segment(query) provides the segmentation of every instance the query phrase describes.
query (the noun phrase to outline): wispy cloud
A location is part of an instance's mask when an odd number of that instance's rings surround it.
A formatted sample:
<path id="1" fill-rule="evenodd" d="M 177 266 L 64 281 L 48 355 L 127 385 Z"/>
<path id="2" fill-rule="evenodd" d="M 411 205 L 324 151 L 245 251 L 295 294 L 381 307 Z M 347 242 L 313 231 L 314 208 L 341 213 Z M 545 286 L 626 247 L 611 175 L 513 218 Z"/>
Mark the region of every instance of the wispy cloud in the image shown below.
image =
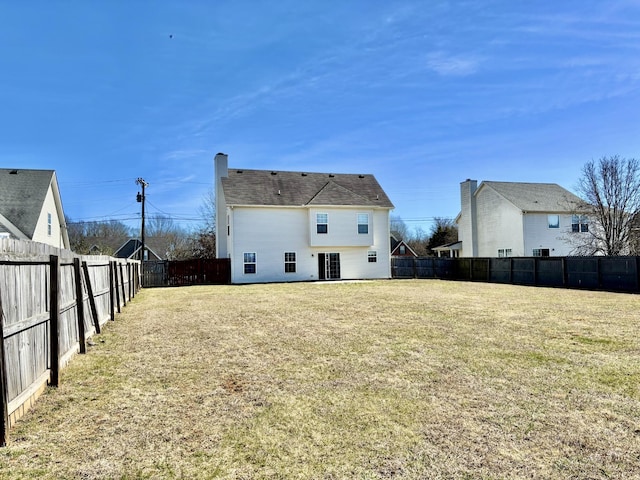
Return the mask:
<path id="1" fill-rule="evenodd" d="M 427 64 L 428 68 L 443 76 L 467 76 L 476 73 L 481 63 L 481 59 L 473 56 L 453 55 L 440 51 L 428 55 L 427 60 Z"/>

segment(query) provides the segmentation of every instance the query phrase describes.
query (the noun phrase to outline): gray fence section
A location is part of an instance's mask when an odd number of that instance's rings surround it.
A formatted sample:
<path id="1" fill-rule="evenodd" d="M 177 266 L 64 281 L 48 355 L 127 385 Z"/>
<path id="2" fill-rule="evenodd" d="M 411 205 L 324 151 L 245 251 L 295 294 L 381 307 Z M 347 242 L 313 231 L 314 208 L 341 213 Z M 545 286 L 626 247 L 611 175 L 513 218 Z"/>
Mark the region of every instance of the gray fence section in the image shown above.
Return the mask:
<path id="1" fill-rule="evenodd" d="M 596 289 L 617 292 L 640 293 L 640 257 L 528 257 L 506 258 L 445 258 L 427 257 L 423 258 L 397 257 L 392 258 L 392 277 L 397 278 L 431 278 L 499 283 L 507 283 L 521 285 L 591 289 Z"/>
<path id="2" fill-rule="evenodd" d="M 68 251 L 60 250 L 33 242 L 0 239 L 0 409 L 0 445 L 6 444 L 8 430 L 24 413 L 48 384 L 57 385 L 60 371 L 75 353 L 86 351 L 86 339 L 100 331 L 101 326 L 110 319 L 132 298 L 139 287 L 139 262 L 95 256 L 78 256 Z"/>

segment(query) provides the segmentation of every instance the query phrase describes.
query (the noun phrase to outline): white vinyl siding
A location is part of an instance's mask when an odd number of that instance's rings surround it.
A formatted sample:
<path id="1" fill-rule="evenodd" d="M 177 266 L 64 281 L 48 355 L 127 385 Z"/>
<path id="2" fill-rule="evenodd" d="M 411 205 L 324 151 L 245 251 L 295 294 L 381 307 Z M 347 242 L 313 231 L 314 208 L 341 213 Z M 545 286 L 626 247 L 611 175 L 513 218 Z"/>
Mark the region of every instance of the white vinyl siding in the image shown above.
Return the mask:
<path id="1" fill-rule="evenodd" d="M 46 195 L 33 235 L 32 240 L 38 242 L 48 244 L 58 248 L 63 247 L 62 243 L 60 223 L 60 219 L 58 215 L 53 191 L 50 186 Z"/>
<path id="2" fill-rule="evenodd" d="M 310 245 L 318 247 L 359 246 L 371 246 L 373 243 L 374 233 L 376 226 L 375 216 L 372 212 L 356 212 L 352 209 L 345 208 L 343 209 L 333 208 L 331 209 L 310 209 Z M 368 231 L 366 234 L 358 233 L 357 223 L 357 214 L 362 214 L 367 213 L 368 217 Z M 328 233 L 317 233 L 317 214 L 327 214 L 328 218 Z"/>
<path id="3" fill-rule="evenodd" d="M 549 256 L 565 256 L 570 255 L 573 247 L 566 239 L 571 234 L 571 221 L 572 215 L 568 214 L 559 214 L 559 228 L 549 228 L 549 221 L 548 214 L 544 213 L 528 213 L 523 215 L 523 229 L 525 233 L 524 250 L 524 256 L 531 256 L 534 250 L 549 249 Z"/>
<path id="4" fill-rule="evenodd" d="M 318 280 L 318 254 L 323 253 L 340 253 L 340 277 L 344 279 L 379 278 L 390 278 L 390 256 L 389 211 L 385 209 L 372 211 L 369 215 L 369 235 L 358 235 L 355 225 L 358 213 L 362 213 L 362 209 L 312 209 L 296 207 L 236 207 L 228 209 L 231 234 L 228 238 L 228 250 L 232 263 L 232 283 L 294 281 Z M 365 245 L 348 245 L 324 246 L 312 245 L 313 237 L 326 237 L 339 243 L 366 238 Z M 257 260 L 256 274 L 243 275 L 244 252 L 255 252 Z M 329 225 L 327 234 L 316 235 L 316 212 L 328 213 Z M 295 253 L 295 272 L 285 273 L 284 252 Z M 377 251 L 377 263 L 369 263 L 367 255 L 369 250 Z M 348 234 L 339 235 L 337 229 L 343 222 Z"/>
<path id="5" fill-rule="evenodd" d="M 477 216 L 477 227 L 478 257 L 495 257 L 499 249 L 504 249 L 506 245 L 512 245 L 513 256 L 524 256 L 523 243 L 522 214 L 520 210 L 510 203 L 506 201 L 493 190 L 488 188 L 482 188 L 476 196 Z M 463 243 L 464 255 L 468 255 L 468 250 Z M 520 245 L 520 250 L 516 247 Z"/>

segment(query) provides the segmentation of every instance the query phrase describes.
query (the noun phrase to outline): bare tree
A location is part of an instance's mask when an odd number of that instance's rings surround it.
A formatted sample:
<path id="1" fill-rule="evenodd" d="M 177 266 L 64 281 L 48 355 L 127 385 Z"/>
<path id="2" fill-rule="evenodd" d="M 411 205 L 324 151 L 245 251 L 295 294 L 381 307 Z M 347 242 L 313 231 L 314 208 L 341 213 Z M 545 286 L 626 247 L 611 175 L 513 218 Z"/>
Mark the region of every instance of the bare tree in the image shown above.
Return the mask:
<path id="1" fill-rule="evenodd" d="M 164 258 L 171 260 L 179 260 L 189 258 L 189 252 L 190 235 L 186 230 L 177 225 L 171 217 L 164 215 L 153 215 L 148 218 L 145 230 L 146 242 L 149 247 Z"/>
<path id="2" fill-rule="evenodd" d="M 204 230 L 210 232 L 215 233 L 216 229 L 216 219 L 215 196 L 213 190 L 209 190 L 203 197 L 202 202 L 200 206 L 198 211 L 200 216 L 202 220 L 202 224 L 200 230 Z"/>
<path id="3" fill-rule="evenodd" d="M 397 240 L 407 240 L 409 237 L 409 228 L 399 215 L 390 215 L 390 232 L 395 236 Z"/>
<path id="4" fill-rule="evenodd" d="M 637 242 L 638 232 L 635 228 L 640 210 L 640 163 L 635 159 L 627 159 L 615 156 L 601 158 L 597 161 L 592 160 L 584 166 L 577 190 L 583 201 L 578 208 L 577 215 L 585 215 L 590 219 L 589 234 L 584 239 L 580 253 L 610 255 L 608 256 L 622 255 L 631 253 L 631 245 Z"/>
<path id="5" fill-rule="evenodd" d="M 190 251 L 193 258 L 208 259 L 216 258 L 216 220 L 215 197 L 213 190 L 209 190 L 203 197 L 202 202 L 198 210 L 202 221 L 197 229 L 192 236 L 190 246 Z"/>

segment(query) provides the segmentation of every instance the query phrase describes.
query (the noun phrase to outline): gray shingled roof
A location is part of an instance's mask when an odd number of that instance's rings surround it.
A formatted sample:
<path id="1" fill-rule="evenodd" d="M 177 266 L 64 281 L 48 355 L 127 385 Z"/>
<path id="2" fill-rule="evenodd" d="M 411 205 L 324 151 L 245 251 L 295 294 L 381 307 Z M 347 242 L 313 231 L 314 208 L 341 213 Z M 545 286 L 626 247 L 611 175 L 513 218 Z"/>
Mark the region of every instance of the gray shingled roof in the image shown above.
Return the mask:
<path id="1" fill-rule="evenodd" d="M 310 206 L 316 205 L 329 206 L 363 206 L 393 208 L 393 205 L 373 175 L 311 173 L 280 171 L 228 169 L 228 177 L 222 179 L 222 185 L 227 205 Z"/>
<path id="2" fill-rule="evenodd" d="M 581 202 L 580 198 L 557 184 L 547 183 L 528 183 L 483 181 L 478 191 L 484 185 L 490 187 L 521 210 L 527 212 L 564 212 L 569 211 Z"/>
<path id="3" fill-rule="evenodd" d="M 54 174 L 53 170 L 0 169 L 0 213 L 29 238 L 32 238 L 50 184 Z"/>

